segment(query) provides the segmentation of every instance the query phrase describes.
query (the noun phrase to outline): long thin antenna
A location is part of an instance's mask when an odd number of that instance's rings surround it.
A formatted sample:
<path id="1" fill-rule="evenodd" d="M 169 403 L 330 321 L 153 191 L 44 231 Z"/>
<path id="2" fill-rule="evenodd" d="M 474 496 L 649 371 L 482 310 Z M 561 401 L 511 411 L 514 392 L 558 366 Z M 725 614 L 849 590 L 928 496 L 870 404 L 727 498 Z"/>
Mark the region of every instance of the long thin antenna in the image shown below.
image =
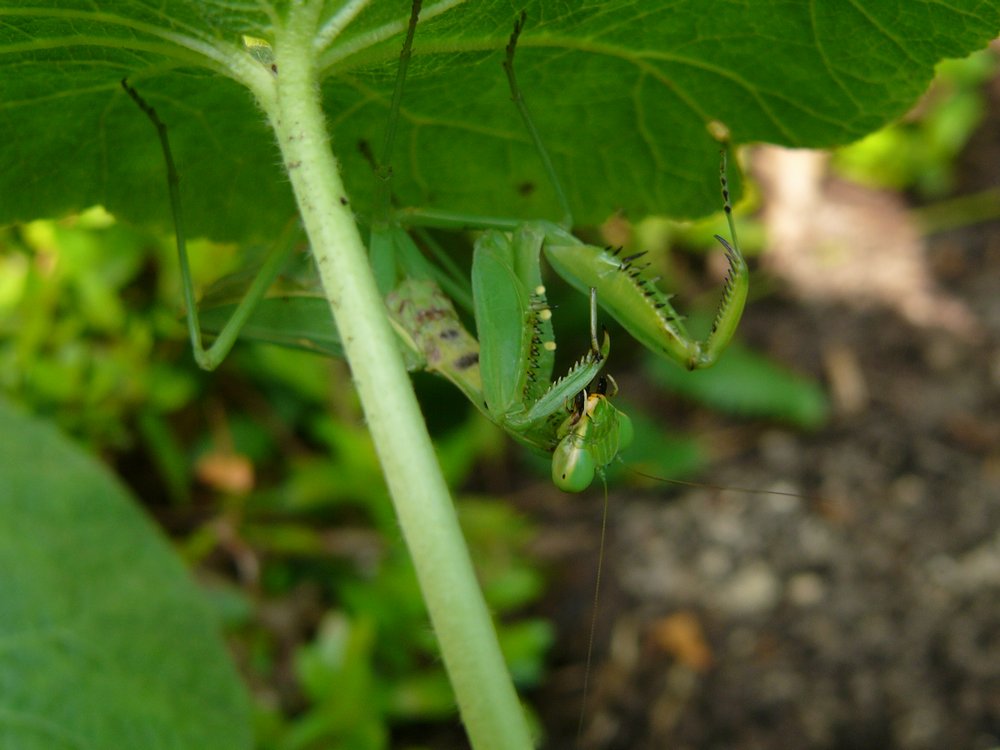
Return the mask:
<path id="1" fill-rule="evenodd" d="M 603 506 L 596 577 L 585 667 L 582 692 L 580 713 L 575 744 L 579 746 L 582 737 L 587 705 L 587 701 L 591 668 L 597 621 L 601 579 L 603 567 L 608 511 L 608 488 L 606 478 L 602 470 L 600 476 L 604 490 Z"/>
<path id="2" fill-rule="evenodd" d="M 820 498 L 806 494 L 787 491 L 748 488 L 742 487 L 717 485 L 662 477 L 646 473 L 627 465 L 619 457 L 618 459 L 627 470 L 644 478 L 664 483 L 687 487 L 720 491 L 730 491 L 751 494 L 780 496 L 811 500 Z"/>

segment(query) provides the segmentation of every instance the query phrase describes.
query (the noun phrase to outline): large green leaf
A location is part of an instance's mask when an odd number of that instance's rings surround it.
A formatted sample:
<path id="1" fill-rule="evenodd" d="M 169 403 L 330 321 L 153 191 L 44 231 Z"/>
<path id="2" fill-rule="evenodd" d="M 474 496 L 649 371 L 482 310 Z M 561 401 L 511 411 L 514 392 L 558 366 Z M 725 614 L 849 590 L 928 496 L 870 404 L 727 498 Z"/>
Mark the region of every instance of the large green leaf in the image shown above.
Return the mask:
<path id="1" fill-rule="evenodd" d="M 97 463 L 46 424 L 18 412 L 0 400 L 0 747 L 21 750 L 120 750 L 124 748 L 206 750 L 248 748 L 252 745 L 248 703 L 204 601 L 164 538 L 137 509 L 125 490 Z"/>
<path id="2" fill-rule="evenodd" d="M 902 114 L 925 88 L 939 58 L 961 56 L 986 45 L 1000 30 L 1000 5 L 993 0 L 823 0 L 819 2 L 691 0 L 657 3 L 626 1 L 427 0 L 418 30 L 395 162 L 396 191 L 405 203 L 513 216 L 557 217 L 552 192 L 510 102 L 499 61 L 516 11 L 523 6 L 529 15 L 517 62 L 523 89 L 581 222 L 597 222 L 619 208 L 631 214 L 701 215 L 718 207 L 717 152 L 706 126 L 715 119 L 728 125 L 736 142 L 769 141 L 805 147 L 849 142 Z M 120 90 L 118 80 L 127 74 L 171 126 L 192 233 L 237 238 L 273 234 L 294 209 L 271 136 L 231 62 L 242 54 L 241 34 L 271 38 L 269 11 L 281 18 L 286 4 L 141 0 L 12 0 L 0 12 L 0 148 L 0 222 L 64 213 L 96 202 L 137 222 L 167 217 L 161 158 L 149 124 Z M 357 17 L 317 52 L 334 143 L 346 171 L 351 199 L 363 214 L 372 182 L 370 168 L 358 151 L 359 140 L 379 146 L 409 0 L 375 0 L 366 4 L 326 2 L 327 21 L 347 7 L 363 7 Z"/>

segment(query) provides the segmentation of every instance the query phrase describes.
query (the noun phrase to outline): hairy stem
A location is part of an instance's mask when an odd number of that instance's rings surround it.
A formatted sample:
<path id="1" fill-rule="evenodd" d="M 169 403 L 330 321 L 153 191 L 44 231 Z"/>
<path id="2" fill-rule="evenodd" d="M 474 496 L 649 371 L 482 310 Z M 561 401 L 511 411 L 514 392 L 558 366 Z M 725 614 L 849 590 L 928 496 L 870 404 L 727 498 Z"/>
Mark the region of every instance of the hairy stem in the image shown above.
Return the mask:
<path id="1" fill-rule="evenodd" d="M 273 127 L 362 404 L 441 649 L 471 743 L 478 750 L 523 750 L 532 746 L 524 716 L 501 655 L 487 607 L 479 589 L 451 500 L 396 344 L 326 134 L 312 45 L 319 3 L 303 3 L 291 7 L 286 24 L 276 36 L 275 59 L 280 75 L 274 78 L 273 85 L 254 89 Z"/>

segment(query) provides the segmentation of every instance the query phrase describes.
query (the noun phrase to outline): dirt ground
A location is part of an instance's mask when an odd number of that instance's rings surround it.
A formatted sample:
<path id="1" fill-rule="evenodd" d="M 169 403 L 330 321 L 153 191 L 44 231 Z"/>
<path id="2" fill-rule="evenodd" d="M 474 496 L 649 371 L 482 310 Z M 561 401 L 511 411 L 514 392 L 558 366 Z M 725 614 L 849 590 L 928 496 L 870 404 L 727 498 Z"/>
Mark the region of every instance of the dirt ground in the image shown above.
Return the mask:
<path id="1" fill-rule="evenodd" d="M 986 750 L 1000 743 L 1000 222 L 966 226 L 885 250 L 909 229 L 876 224 L 871 245 L 844 237 L 857 280 L 831 295 L 798 284 L 794 271 L 777 282 L 781 291 L 751 305 L 740 332 L 746 342 L 791 367 L 820 379 L 832 393 L 833 413 L 828 425 L 811 435 L 772 425 L 718 419 L 717 430 L 738 430 L 748 447 L 701 478 L 716 485 L 791 491 L 802 497 L 699 489 L 613 494 L 592 672 L 581 748 L 940 750 L 946 748 Z M 535 696 L 552 748 L 574 747 L 592 596 L 599 508 L 569 497 L 538 510 L 547 526 L 539 549 L 551 551 L 556 574 L 546 611 L 559 628 L 551 678 Z M 960 164 L 959 195 L 996 187 L 1000 179 L 1000 93 L 994 90 L 992 115 L 969 146 Z M 866 218 L 842 213 L 827 218 L 832 233 Z M 876 220 L 886 219 L 880 196 L 852 196 L 845 203 L 878 206 Z M 822 181 L 821 198 L 836 204 L 848 189 Z M 798 234 L 827 237 L 815 215 Z M 908 270 L 884 266 L 890 253 L 901 253 Z M 882 269 L 890 277 L 884 290 L 873 280 Z M 808 278 L 834 277 L 817 265 Z"/>

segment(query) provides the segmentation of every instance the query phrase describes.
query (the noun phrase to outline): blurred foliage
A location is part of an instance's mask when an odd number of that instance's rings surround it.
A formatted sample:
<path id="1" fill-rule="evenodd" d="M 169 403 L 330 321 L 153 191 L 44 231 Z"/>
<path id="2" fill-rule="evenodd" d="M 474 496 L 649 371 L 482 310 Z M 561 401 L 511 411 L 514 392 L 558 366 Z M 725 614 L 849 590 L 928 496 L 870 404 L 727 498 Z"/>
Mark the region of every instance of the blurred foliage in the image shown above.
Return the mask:
<path id="1" fill-rule="evenodd" d="M 938 198 L 949 192 L 954 186 L 954 170 L 956 158 L 984 116 L 986 107 L 982 86 L 997 74 L 1000 63 L 997 53 L 989 48 L 962 59 L 942 61 L 937 67 L 934 83 L 915 108 L 903 119 L 835 152 L 834 166 L 842 174 L 863 184 L 900 190 L 913 189 L 925 198 Z"/>
<path id="2" fill-rule="evenodd" d="M 795 373 L 737 343 L 732 345 L 713 368 L 691 372 L 665 365 L 659 358 L 647 357 L 644 362 L 644 371 L 653 382 L 674 392 L 717 409 L 749 418 L 762 418 L 780 421 L 801 429 L 815 429 L 823 425 L 829 416 L 829 404 L 823 389 L 813 380 Z"/>
<path id="3" fill-rule="evenodd" d="M 0 386 L 5 394 L 43 415 L 114 464 L 166 526 L 191 564 L 210 573 L 209 598 L 232 634 L 243 672 L 256 695 L 260 748 L 387 748 L 393 725 L 456 719 L 453 698 L 377 462 L 343 363 L 298 351 L 251 345 L 240 345 L 214 376 L 194 367 L 179 307 L 180 294 L 171 238 L 155 238 L 119 224 L 100 209 L 58 222 L 43 221 L 0 231 Z M 545 578 L 524 552 L 534 533 L 529 522 L 495 499 L 471 496 L 458 499 L 460 519 L 476 559 L 488 602 L 499 621 L 501 642 L 519 686 L 528 687 L 539 681 L 553 633 L 545 621 L 510 617 L 541 596 Z M 438 455 L 452 485 L 464 484 L 476 462 L 499 451 L 503 437 L 443 384 L 421 377 L 418 384 L 434 405 Z M 229 273 L 236 261 L 235 247 L 195 242 L 192 257 L 196 278 L 209 279 Z"/>
<path id="4" fill-rule="evenodd" d="M 98 210 L 60 222 L 39 221 L 0 234 L 0 372 L 3 391 L 32 406 L 34 412 L 53 417 L 65 430 L 98 448 L 126 448 L 129 441 L 127 422 L 138 409 L 169 410 L 191 401 L 196 386 L 191 374 L 152 356 L 155 343 L 181 329 L 176 318 L 139 280 L 149 270 L 150 250 L 138 233 L 117 224 L 102 211 Z"/>

